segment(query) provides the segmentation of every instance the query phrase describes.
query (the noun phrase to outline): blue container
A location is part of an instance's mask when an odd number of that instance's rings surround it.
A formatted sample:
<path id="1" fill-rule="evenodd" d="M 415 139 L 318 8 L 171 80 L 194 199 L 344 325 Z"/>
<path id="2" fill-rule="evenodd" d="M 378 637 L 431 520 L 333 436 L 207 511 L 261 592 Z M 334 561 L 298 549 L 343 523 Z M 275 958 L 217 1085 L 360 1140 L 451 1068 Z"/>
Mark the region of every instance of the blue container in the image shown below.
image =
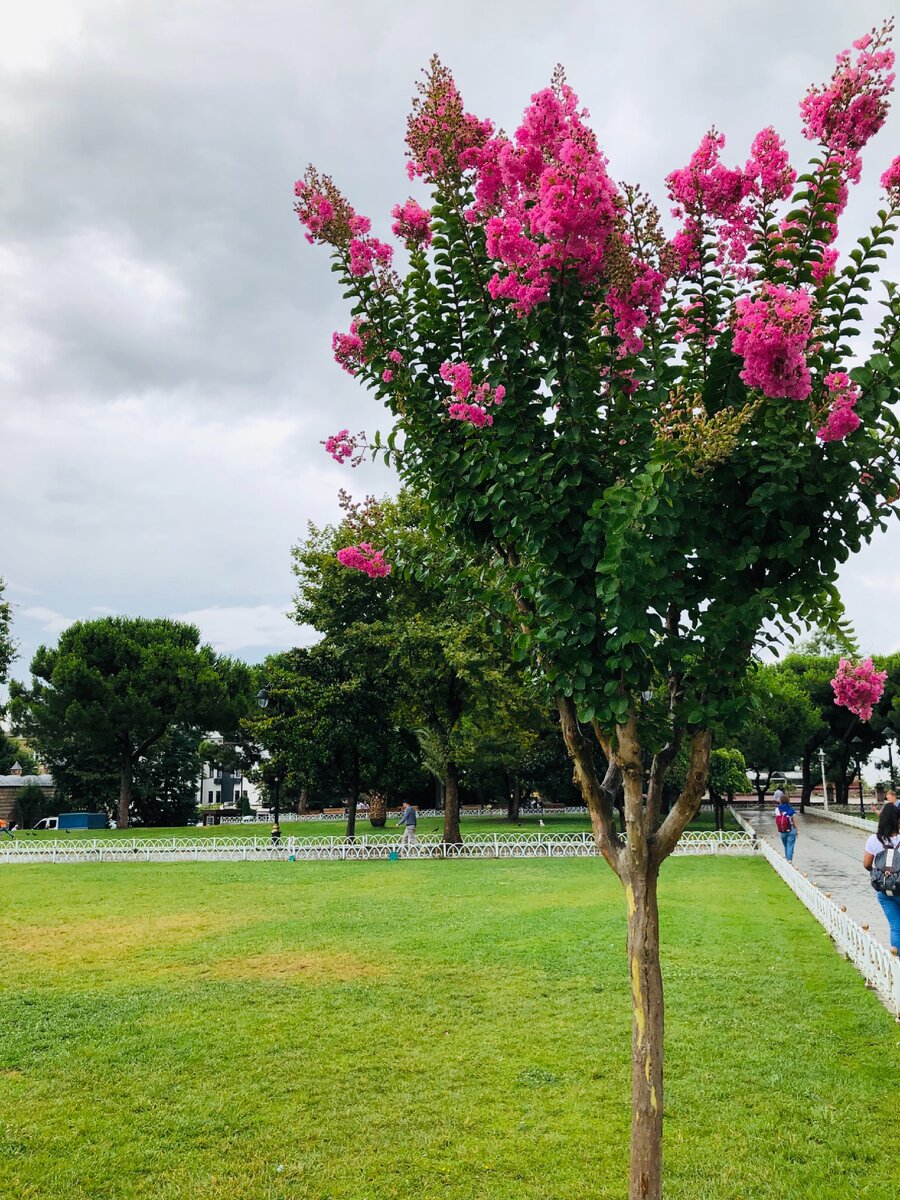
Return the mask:
<path id="1" fill-rule="evenodd" d="M 105 814 L 99 813 L 81 812 L 77 813 L 68 813 L 60 814 L 58 818 L 58 830 L 64 830 L 106 829 L 107 821 Z"/>
<path id="2" fill-rule="evenodd" d="M 390 861 L 399 861 L 399 853 L 396 851 L 390 851 L 388 857 Z"/>

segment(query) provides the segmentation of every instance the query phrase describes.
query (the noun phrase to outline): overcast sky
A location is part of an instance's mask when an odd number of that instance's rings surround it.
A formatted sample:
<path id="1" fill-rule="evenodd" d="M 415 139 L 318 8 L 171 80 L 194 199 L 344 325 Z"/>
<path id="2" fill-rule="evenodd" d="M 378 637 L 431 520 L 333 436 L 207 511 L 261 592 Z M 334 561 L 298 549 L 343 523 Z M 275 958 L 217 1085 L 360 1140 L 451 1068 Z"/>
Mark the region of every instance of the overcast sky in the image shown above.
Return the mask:
<path id="1" fill-rule="evenodd" d="M 340 485 L 360 494 L 392 486 L 388 474 L 369 465 L 352 473 L 329 460 L 318 442 L 338 428 L 377 428 L 371 399 L 331 362 L 330 333 L 349 324 L 323 253 L 308 246 L 292 212 L 292 183 L 310 160 L 331 173 L 384 236 L 390 207 L 409 193 L 402 154 L 405 119 L 417 73 L 435 50 L 452 67 L 469 109 L 509 129 L 559 61 L 590 111 L 615 177 L 641 182 L 663 204 L 665 173 L 684 164 L 710 123 L 727 134 L 726 162 L 743 162 L 754 133 L 773 122 L 801 156 L 797 103 L 810 82 L 827 79 L 837 52 L 887 14 L 870 0 L 706 0 L 556 3 L 514 0 L 293 3 L 280 0 L 32 0 L 6 9 L 0 52 L 0 505 L 0 576 L 6 578 L 22 652 L 13 674 L 23 678 L 36 645 L 53 641 L 69 620 L 111 613 L 189 617 L 217 647 L 253 661 L 304 637 L 283 615 L 291 599 L 290 549 L 311 521 L 333 520 Z M 893 528 L 844 570 L 842 590 L 864 648 L 881 653 L 900 649 L 900 530 Z M 853 193 L 844 231 L 860 233 L 878 201 L 877 177 L 900 148 L 900 121 L 894 116 L 866 153 L 867 181 Z"/>

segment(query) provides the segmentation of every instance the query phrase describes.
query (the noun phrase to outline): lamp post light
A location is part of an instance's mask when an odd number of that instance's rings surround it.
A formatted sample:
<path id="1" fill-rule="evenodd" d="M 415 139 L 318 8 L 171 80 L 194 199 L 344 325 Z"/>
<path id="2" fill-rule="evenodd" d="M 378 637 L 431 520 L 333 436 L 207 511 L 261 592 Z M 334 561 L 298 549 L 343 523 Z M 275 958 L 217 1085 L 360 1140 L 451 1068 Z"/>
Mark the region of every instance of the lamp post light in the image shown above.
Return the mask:
<path id="1" fill-rule="evenodd" d="M 859 794 L 860 817 L 865 818 L 865 813 L 863 791 L 862 768 L 862 761 L 861 757 L 863 745 L 863 740 L 858 736 L 853 738 L 850 744 L 856 759 Z"/>
<path id="2" fill-rule="evenodd" d="M 280 767 L 276 767 L 272 785 L 271 794 L 273 817 L 273 822 L 275 826 L 279 825 L 280 799 L 281 773 Z M 272 701 L 267 683 L 262 683 L 256 697 L 257 706 L 263 711 L 271 706 L 273 713 L 277 713 L 278 705 Z"/>
<path id="3" fill-rule="evenodd" d="M 820 746 L 818 752 L 822 780 L 823 792 L 824 806 L 826 813 L 828 810 L 828 795 L 825 768 L 826 757 L 824 747 Z"/>

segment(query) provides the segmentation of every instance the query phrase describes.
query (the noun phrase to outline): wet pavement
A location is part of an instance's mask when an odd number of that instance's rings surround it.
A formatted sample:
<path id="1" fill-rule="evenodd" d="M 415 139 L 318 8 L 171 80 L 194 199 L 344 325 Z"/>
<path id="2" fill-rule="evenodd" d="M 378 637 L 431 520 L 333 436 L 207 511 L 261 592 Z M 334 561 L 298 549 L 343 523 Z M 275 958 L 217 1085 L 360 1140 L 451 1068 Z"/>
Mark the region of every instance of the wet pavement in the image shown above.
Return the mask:
<path id="1" fill-rule="evenodd" d="M 792 864 L 839 904 L 845 906 L 849 916 L 860 925 L 868 925 L 871 935 L 886 946 L 890 945 L 887 923 L 862 864 L 866 832 L 816 817 L 806 818 L 798 812 L 796 819 L 798 833 Z M 755 829 L 759 838 L 765 838 L 781 855 L 784 851 L 771 808 L 763 811 L 747 810 L 742 814 Z"/>

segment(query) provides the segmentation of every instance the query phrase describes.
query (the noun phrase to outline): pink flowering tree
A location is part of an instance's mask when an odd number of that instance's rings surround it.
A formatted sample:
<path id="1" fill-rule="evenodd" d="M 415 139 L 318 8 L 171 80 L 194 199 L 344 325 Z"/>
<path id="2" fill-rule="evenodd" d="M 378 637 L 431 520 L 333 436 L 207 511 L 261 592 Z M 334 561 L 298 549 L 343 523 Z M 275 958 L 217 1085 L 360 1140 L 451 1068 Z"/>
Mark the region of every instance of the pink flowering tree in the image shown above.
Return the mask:
<path id="1" fill-rule="evenodd" d="M 663 990 L 659 954 L 657 873 L 700 803 L 707 779 L 712 727 L 734 719 L 753 650 L 804 624 L 835 625 L 842 612 L 834 581 L 840 564 L 887 521 L 897 491 L 898 433 L 892 405 L 900 376 L 900 297 L 888 283 L 874 344 L 856 347 L 861 312 L 900 215 L 900 159 L 884 172 L 885 199 L 871 232 L 840 262 L 834 241 L 849 189 L 860 176 L 860 152 L 885 120 L 894 64 L 886 26 L 839 56 L 832 80 L 809 91 L 800 108 L 804 131 L 817 150 L 799 176 L 774 128 L 760 131 L 743 162 L 727 165 L 724 136 L 711 129 L 687 165 L 666 177 L 671 225 L 645 192 L 614 180 L 587 116 L 561 72 L 532 99 L 512 137 L 467 111 L 449 71 L 434 59 L 417 91 L 407 129 L 408 171 L 422 201 L 399 201 L 392 214 L 399 255 L 377 238 L 330 178 L 310 169 L 296 185 L 296 210 L 310 240 L 327 247 L 353 314 L 349 332 L 334 334 L 334 357 L 387 407 L 395 424 L 386 442 L 375 436 L 368 449 L 394 463 L 402 479 L 422 495 L 460 548 L 482 565 L 476 604 L 500 606 L 518 628 L 516 651 L 542 673 L 556 697 L 563 732 L 600 852 L 625 889 L 633 1012 L 631 1198 L 661 1196 Z M 344 562 L 373 575 L 391 562 L 391 547 L 365 544 Z M 682 747 L 688 763 L 678 801 L 663 814 L 663 784 Z M 626 832 L 615 828 L 613 800 L 624 790 Z M 598 772 L 592 743 L 600 747 L 609 769 Z"/>

